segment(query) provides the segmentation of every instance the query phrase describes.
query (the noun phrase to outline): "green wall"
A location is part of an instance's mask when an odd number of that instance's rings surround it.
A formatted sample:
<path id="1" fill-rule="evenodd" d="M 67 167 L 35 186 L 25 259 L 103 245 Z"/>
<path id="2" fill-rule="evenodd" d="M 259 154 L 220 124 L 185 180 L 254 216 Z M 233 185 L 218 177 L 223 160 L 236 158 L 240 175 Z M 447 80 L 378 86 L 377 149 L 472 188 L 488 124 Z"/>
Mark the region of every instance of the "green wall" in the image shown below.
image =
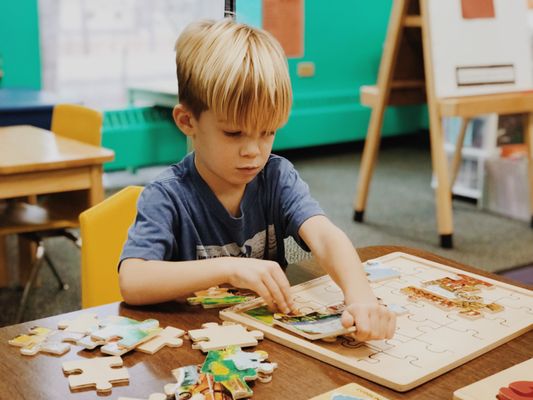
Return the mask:
<path id="1" fill-rule="evenodd" d="M 359 89 L 361 85 L 375 84 L 388 22 L 392 0 L 367 1 L 363 0 L 336 0 L 326 4 L 321 0 L 305 0 L 304 57 L 289 59 L 289 67 L 294 93 L 294 105 L 288 124 L 278 132 L 274 148 L 281 149 L 360 140 L 365 138 L 370 114 L 370 109 L 359 104 Z M 383 131 L 384 136 L 416 131 L 422 126 L 423 107 L 389 108 L 386 113 Z M 242 0 L 237 2 L 237 18 L 241 21 L 257 26 L 261 26 L 262 0 Z M 302 78 L 297 75 L 297 64 L 302 61 L 315 63 L 315 76 L 308 78 Z"/>
<path id="2" fill-rule="evenodd" d="M 0 3 L 0 56 L 4 77 L 0 83 L 0 87 L 11 88 L 20 88 L 41 89 L 41 70 L 38 13 L 37 0 L 7 0 Z"/>

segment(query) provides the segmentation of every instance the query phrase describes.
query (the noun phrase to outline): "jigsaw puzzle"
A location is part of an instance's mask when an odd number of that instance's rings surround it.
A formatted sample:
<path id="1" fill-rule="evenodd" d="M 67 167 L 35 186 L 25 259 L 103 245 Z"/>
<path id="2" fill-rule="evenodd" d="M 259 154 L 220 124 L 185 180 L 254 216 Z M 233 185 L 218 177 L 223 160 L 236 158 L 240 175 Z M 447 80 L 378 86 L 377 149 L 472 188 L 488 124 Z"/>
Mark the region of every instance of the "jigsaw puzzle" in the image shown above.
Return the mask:
<path id="1" fill-rule="evenodd" d="M 71 361 L 63 362 L 62 367 L 64 372 L 71 375 L 68 376 L 69 385 L 71 389 L 96 388 L 97 392 L 107 392 L 111 391 L 113 383 L 125 383 L 129 381 L 129 375 L 127 370 L 123 365 L 121 357 L 115 356 L 110 357 L 100 357 L 89 359 Z"/>
<path id="2" fill-rule="evenodd" d="M 262 330 L 268 338 L 375 382 L 398 391 L 409 390 L 518 336 L 528 330 L 533 322 L 533 294 L 527 290 L 397 251 L 370 262 L 400 273 L 398 277 L 370 283 L 375 293 L 384 303 L 407 311 L 397 316 L 397 329 L 393 339 L 360 343 L 349 337 L 338 337 L 334 342 L 309 341 L 277 326 L 271 326 L 245 313 L 249 305 L 258 306 L 254 301 L 222 310 L 219 316 L 224 320 L 238 322 L 252 329 Z M 293 287 L 293 299 L 302 314 L 320 310 L 343 301 L 342 291 L 327 275 Z"/>
<path id="3" fill-rule="evenodd" d="M 188 331 L 189 338 L 195 343 L 191 346 L 195 349 L 199 349 L 205 352 L 212 350 L 218 350 L 223 349 L 229 346 L 238 346 L 243 347 L 254 346 L 258 344 L 258 340 L 263 339 L 263 332 L 257 330 L 249 331 L 243 326 L 239 324 L 227 324 L 220 325 L 216 323 L 206 323 L 202 325 L 202 329 L 197 329 Z"/>
<path id="4" fill-rule="evenodd" d="M 508 399 L 517 400 L 533 399 L 533 358 L 532 358 L 488 377 L 472 384 L 464 387 L 455 391 L 453 395 L 453 400 L 478 400 L 493 399 L 506 400 Z"/>

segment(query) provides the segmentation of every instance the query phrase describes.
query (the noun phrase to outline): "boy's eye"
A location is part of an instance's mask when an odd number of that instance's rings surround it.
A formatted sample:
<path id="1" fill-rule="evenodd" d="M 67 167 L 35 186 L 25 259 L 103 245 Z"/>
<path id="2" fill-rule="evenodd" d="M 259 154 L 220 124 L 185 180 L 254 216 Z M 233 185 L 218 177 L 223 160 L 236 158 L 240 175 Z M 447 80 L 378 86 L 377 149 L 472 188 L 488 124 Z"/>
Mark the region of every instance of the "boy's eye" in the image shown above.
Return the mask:
<path id="1" fill-rule="evenodd" d="M 236 137 L 240 136 L 241 132 L 242 131 L 223 131 L 225 136 L 230 137 Z"/>
<path id="2" fill-rule="evenodd" d="M 275 131 L 266 131 L 262 133 L 264 134 L 262 135 L 267 136 L 273 136 L 275 135 Z"/>

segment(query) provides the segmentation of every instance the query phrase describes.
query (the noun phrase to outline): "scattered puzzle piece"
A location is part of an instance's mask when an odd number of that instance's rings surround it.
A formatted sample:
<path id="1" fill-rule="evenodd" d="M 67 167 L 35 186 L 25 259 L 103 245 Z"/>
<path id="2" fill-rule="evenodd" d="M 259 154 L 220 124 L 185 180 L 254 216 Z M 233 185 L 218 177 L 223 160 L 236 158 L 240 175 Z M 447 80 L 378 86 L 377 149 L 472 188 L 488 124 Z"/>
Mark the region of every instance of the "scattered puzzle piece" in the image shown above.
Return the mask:
<path id="1" fill-rule="evenodd" d="M 214 375 L 213 376 L 215 382 L 221 382 L 224 386 L 231 394 L 234 399 L 238 399 L 252 397 L 253 392 L 246 382 L 258 379 L 264 383 L 271 381 L 273 372 L 278 364 L 272 363 L 264 362 L 269 354 L 263 351 L 251 352 L 244 352 L 239 347 L 233 346 L 222 350 L 209 351 L 201 370 L 202 373 Z"/>
<path id="2" fill-rule="evenodd" d="M 219 382 L 215 382 L 212 375 L 198 372 L 198 367 L 194 365 L 173 369 L 172 372 L 178 383 L 165 385 L 165 393 L 168 397 L 173 396 L 177 399 L 202 400 L 232 400 L 232 398 L 224 389 L 223 385 Z"/>
<path id="3" fill-rule="evenodd" d="M 91 359 L 70 361 L 62 363 L 63 371 L 67 374 L 72 374 L 76 372 L 82 373 L 68 376 L 69 385 L 71 389 L 78 389 L 91 387 L 95 387 L 98 392 L 109 392 L 112 388 L 113 383 L 129 382 L 129 375 L 127 370 L 123 365 L 121 357 L 112 356 L 114 357 L 100 357 Z"/>
<path id="4" fill-rule="evenodd" d="M 207 323 L 202 325 L 203 329 L 189 330 L 188 334 L 193 343 L 192 348 L 199 349 L 205 352 L 212 350 L 218 350 L 223 349 L 229 346 L 236 346 L 245 347 L 258 345 L 258 339 L 263 339 L 264 336 L 262 332 L 257 330 L 249 331 L 243 326 L 239 324 L 228 324 L 220 325 L 216 323 Z"/>
<path id="5" fill-rule="evenodd" d="M 58 328 L 63 330 L 67 332 L 75 332 L 87 334 L 87 335 L 99 328 L 99 324 L 97 314 L 81 314 L 73 320 L 63 320 L 58 323 Z"/>
<path id="6" fill-rule="evenodd" d="M 38 327 L 34 327 L 30 329 L 28 334 L 19 335 L 8 342 L 11 345 L 21 347 L 20 353 L 27 356 L 33 356 L 40 352 L 57 355 L 62 355 L 70 350 L 70 346 L 67 342 L 76 342 L 86 335 L 82 333 L 68 332 L 51 330 L 47 328 Z"/>
<path id="7" fill-rule="evenodd" d="M 148 400 L 166 400 L 167 398 L 168 397 L 164 394 L 160 393 L 154 393 L 149 396 Z M 144 400 L 142 399 L 126 397 L 119 397 L 118 400 Z"/>
<path id="8" fill-rule="evenodd" d="M 99 345 L 104 344 L 100 350 L 104 353 L 119 356 L 131 350 L 140 344 L 152 338 L 161 331 L 158 321 L 154 319 L 149 319 L 141 322 L 129 318 L 117 316 L 113 316 L 107 318 L 100 323 L 103 327 L 91 333 L 91 339 L 84 339 L 78 342 L 79 345 L 86 346 L 86 348 L 93 348 Z"/>
<path id="9" fill-rule="evenodd" d="M 149 354 L 154 354 L 162 348 L 166 346 L 173 347 L 179 347 L 183 344 L 183 340 L 179 338 L 184 335 L 185 331 L 173 327 L 167 326 L 166 328 L 156 335 L 153 338 L 137 347 L 135 349 Z"/>

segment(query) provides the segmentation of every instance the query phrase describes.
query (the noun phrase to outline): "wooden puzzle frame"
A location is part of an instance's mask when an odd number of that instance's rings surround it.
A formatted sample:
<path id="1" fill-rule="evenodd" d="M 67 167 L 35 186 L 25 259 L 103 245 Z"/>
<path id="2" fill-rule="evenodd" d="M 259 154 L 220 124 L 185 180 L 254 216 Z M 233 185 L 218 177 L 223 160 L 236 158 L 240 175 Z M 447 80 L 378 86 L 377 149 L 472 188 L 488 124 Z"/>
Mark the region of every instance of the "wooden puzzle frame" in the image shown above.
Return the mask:
<path id="1" fill-rule="evenodd" d="M 398 325 L 395 337 L 390 340 L 359 343 L 347 338 L 338 338 L 336 342 L 310 341 L 275 326 L 269 326 L 243 313 L 251 302 L 220 311 L 220 317 L 224 320 L 240 323 L 250 328 L 262 330 L 267 338 L 349 372 L 401 392 L 409 390 L 507 342 L 529 330 L 533 324 L 533 293 L 528 290 L 401 252 L 395 252 L 374 260 L 389 268 L 398 269 L 402 274 L 399 278 L 372 283 L 373 291 L 387 303 L 391 302 L 409 308 L 409 314 L 398 316 Z M 493 296 L 501 296 L 506 310 L 496 314 L 491 314 L 477 320 L 471 320 L 457 315 L 457 311 L 444 310 L 426 302 L 412 302 L 399 290 L 410 285 L 461 273 L 494 285 L 490 290 Z M 306 291 L 320 286 L 339 289 L 326 275 L 292 287 L 293 296 L 305 295 Z"/>

